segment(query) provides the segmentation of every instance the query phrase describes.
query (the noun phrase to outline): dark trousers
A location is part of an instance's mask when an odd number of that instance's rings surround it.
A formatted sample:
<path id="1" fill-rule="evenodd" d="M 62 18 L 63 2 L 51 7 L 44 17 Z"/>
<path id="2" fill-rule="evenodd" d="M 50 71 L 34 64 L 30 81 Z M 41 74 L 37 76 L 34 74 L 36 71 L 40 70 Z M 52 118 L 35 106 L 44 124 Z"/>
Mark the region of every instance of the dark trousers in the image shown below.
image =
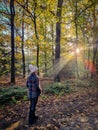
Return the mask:
<path id="1" fill-rule="evenodd" d="M 35 98 L 31 98 L 30 101 L 30 105 L 29 118 L 29 124 L 30 124 L 34 123 L 35 119 L 35 115 L 36 107 L 38 99 L 38 97 L 33 97 Z"/>

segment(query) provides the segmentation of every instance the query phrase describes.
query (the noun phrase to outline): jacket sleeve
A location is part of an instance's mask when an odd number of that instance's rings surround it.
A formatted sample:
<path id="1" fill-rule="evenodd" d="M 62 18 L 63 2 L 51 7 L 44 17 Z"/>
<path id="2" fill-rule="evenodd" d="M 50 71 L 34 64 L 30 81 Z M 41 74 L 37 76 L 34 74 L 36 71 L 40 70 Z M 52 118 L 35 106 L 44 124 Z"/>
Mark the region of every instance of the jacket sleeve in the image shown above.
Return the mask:
<path id="1" fill-rule="evenodd" d="M 37 90 L 37 91 L 39 94 L 40 96 L 41 91 L 39 83 L 39 81 L 38 76 L 35 81 L 36 86 Z"/>

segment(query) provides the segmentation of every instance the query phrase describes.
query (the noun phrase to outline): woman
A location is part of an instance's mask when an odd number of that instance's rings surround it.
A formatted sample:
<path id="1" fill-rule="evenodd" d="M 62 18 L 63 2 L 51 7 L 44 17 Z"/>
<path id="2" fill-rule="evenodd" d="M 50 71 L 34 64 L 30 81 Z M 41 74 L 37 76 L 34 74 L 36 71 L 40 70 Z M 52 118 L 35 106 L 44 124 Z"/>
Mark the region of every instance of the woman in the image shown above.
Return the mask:
<path id="1" fill-rule="evenodd" d="M 28 94 L 30 101 L 30 106 L 29 117 L 29 121 L 28 121 L 30 125 L 36 123 L 36 121 L 38 118 L 38 116 L 35 116 L 36 104 L 37 106 L 38 98 L 39 94 L 40 96 L 41 90 L 39 84 L 39 79 L 37 75 L 37 70 L 39 69 L 35 66 L 31 65 L 29 65 L 30 75 L 27 79 L 26 85 L 28 89 Z"/>

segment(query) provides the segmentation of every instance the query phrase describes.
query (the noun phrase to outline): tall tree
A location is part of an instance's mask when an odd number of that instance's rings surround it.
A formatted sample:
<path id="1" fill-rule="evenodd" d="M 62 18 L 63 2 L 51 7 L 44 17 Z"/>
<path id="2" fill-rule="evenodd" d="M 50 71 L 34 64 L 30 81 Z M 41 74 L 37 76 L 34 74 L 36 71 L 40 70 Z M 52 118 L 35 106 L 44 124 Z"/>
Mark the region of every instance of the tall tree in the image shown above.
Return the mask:
<path id="1" fill-rule="evenodd" d="M 58 0 L 57 11 L 57 15 L 56 13 L 57 17 L 56 30 L 56 41 L 55 54 L 55 63 L 56 65 L 56 61 L 60 62 L 60 45 L 61 31 L 61 16 L 62 10 L 63 0 Z M 54 80 L 58 82 L 60 82 L 60 77 L 59 73 L 58 73 L 55 78 Z"/>
<path id="2" fill-rule="evenodd" d="M 25 60 L 24 47 L 24 20 L 22 20 L 22 47 L 21 45 L 22 53 L 22 57 L 23 69 L 23 77 L 25 77 Z M 24 17 L 24 10 L 23 12 L 23 19 Z"/>
<path id="3" fill-rule="evenodd" d="M 11 83 L 15 83 L 15 56 L 14 43 L 14 23 L 15 11 L 14 4 L 14 0 L 10 0 L 10 14 L 11 28 Z"/>
<path id="4" fill-rule="evenodd" d="M 37 2 L 38 1 L 34 0 L 34 26 L 35 34 L 37 41 L 37 57 L 36 62 L 38 69 L 39 67 L 39 47 L 38 38 L 39 40 L 37 29 L 37 21 L 36 23 L 37 18 L 36 13 L 37 6 Z M 39 73 L 39 68 L 38 70 L 38 75 Z"/>
<path id="5" fill-rule="evenodd" d="M 79 48 L 78 47 L 78 21 L 77 17 L 78 11 L 78 5 L 76 4 L 78 4 L 77 0 L 76 0 L 75 5 L 75 17 L 74 15 L 75 19 L 75 22 L 74 20 L 75 25 L 76 35 L 76 40 L 75 49 Z M 79 77 L 78 64 L 78 59 L 76 51 L 75 51 L 76 65 L 76 69 L 77 77 Z"/>
<path id="6" fill-rule="evenodd" d="M 93 60 L 93 65 L 95 66 L 96 57 L 97 53 L 97 41 L 98 33 L 97 35 L 98 31 L 97 33 L 96 19 L 97 19 L 96 16 L 96 3 L 94 3 L 93 8 L 93 57 L 92 62 Z M 91 73 L 91 74 L 92 79 L 95 75 L 95 73 Z M 93 3 L 93 0 L 92 1 Z"/>
<path id="7" fill-rule="evenodd" d="M 22 43 L 21 47 L 22 51 L 22 57 L 23 69 L 23 77 L 25 77 L 25 60 L 24 47 L 24 26 L 25 28 L 24 24 L 25 25 L 24 21 L 25 13 L 23 8 L 23 10 L 22 23 Z"/>
<path id="8" fill-rule="evenodd" d="M 96 38 L 96 46 L 97 50 L 96 57 L 96 75 L 98 75 L 98 38 Z M 97 33 L 98 35 L 98 28 L 96 28 Z"/>
<path id="9" fill-rule="evenodd" d="M 52 43 L 52 63 L 54 67 L 54 26 L 52 22 L 51 27 L 51 31 Z"/>

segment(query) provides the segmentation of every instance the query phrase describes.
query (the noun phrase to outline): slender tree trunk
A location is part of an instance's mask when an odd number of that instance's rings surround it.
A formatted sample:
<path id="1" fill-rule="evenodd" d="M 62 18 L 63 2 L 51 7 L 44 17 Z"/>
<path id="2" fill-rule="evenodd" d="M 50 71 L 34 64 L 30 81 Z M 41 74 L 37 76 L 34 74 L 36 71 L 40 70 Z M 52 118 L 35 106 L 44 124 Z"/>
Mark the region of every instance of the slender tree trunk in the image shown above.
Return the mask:
<path id="1" fill-rule="evenodd" d="M 47 73 L 47 56 L 46 45 L 44 45 L 44 61 L 45 69 L 45 73 Z M 44 40 L 46 40 L 46 30 L 47 30 L 46 26 L 46 22 L 45 20 L 45 25 L 44 36 Z"/>
<path id="2" fill-rule="evenodd" d="M 47 56 L 46 45 L 44 45 L 44 59 L 45 63 L 44 61 L 45 69 L 45 73 L 47 73 Z"/>
<path id="3" fill-rule="evenodd" d="M 96 68 L 96 75 L 98 75 L 98 36 L 96 39 L 96 46 L 97 50 L 96 55 L 96 66 L 95 64 Z M 97 35 L 98 33 L 98 27 L 97 29 Z"/>
<path id="4" fill-rule="evenodd" d="M 52 43 L 52 64 L 54 67 L 54 55 L 55 57 L 54 52 L 54 34 L 53 23 L 51 26 L 52 33 L 51 31 Z"/>
<path id="5" fill-rule="evenodd" d="M 91 51 L 91 43 L 87 37 L 88 45 L 89 43 L 88 48 L 88 57 L 87 61 L 89 64 L 90 59 L 91 55 L 90 57 Z M 90 77 L 91 71 L 89 75 L 89 73 L 87 73 L 87 77 Z M 88 65 L 88 67 L 87 70 L 89 67 Z"/>
<path id="6" fill-rule="evenodd" d="M 35 33 L 37 41 L 37 55 L 36 64 L 38 68 L 38 75 L 39 73 L 39 47 L 38 38 L 39 40 L 38 35 L 36 23 L 36 11 L 37 5 L 36 0 L 34 0 L 35 4 L 34 9 L 34 25 Z"/>
<path id="7" fill-rule="evenodd" d="M 56 41 L 55 54 L 55 65 L 56 63 L 57 59 L 59 63 L 60 61 L 60 45 L 61 31 L 61 14 L 62 10 L 63 0 L 58 0 L 57 10 L 57 14 L 58 22 L 56 24 Z M 55 78 L 54 80 L 58 82 L 60 82 L 60 77 L 59 73 L 58 73 Z"/>
<path id="8" fill-rule="evenodd" d="M 95 63 L 97 51 L 97 46 L 96 42 L 97 36 L 96 25 L 96 21 L 95 8 L 96 5 L 94 3 L 93 10 L 93 24 L 94 22 L 93 29 L 93 57 L 92 61 L 94 66 L 95 66 Z M 96 75 L 95 74 L 93 71 L 91 74 L 91 78 L 92 78 Z"/>
<path id="9" fill-rule="evenodd" d="M 22 53 L 22 57 L 23 69 L 23 77 L 25 77 L 25 60 L 24 47 L 24 9 L 23 11 L 23 15 L 22 19 L 23 17 L 22 22 L 22 47 L 21 45 Z"/>
<path id="10" fill-rule="evenodd" d="M 86 72 L 86 67 L 85 63 L 86 59 L 85 58 L 86 54 L 86 50 L 84 46 L 83 55 L 83 61 L 84 69 Z M 83 25 L 83 28 L 80 26 L 82 33 L 83 37 L 83 41 L 85 45 L 86 43 L 86 39 L 85 32 L 84 28 L 85 29 Z M 84 21 L 83 24 L 84 26 Z"/>
<path id="11" fill-rule="evenodd" d="M 77 2 L 76 0 L 75 10 L 76 8 L 75 13 L 75 22 L 76 34 L 76 42 L 75 49 L 78 48 L 78 27 L 77 14 L 77 10 L 78 12 L 77 7 Z M 77 77 L 79 77 L 78 62 L 78 57 L 76 52 L 75 50 L 75 54 L 76 64 L 76 69 Z"/>
<path id="12" fill-rule="evenodd" d="M 15 49 L 14 46 L 15 48 L 14 41 L 14 19 L 15 13 L 14 4 L 14 0 L 10 0 L 10 5 L 11 19 L 10 17 L 11 23 L 11 83 L 15 83 Z"/>

